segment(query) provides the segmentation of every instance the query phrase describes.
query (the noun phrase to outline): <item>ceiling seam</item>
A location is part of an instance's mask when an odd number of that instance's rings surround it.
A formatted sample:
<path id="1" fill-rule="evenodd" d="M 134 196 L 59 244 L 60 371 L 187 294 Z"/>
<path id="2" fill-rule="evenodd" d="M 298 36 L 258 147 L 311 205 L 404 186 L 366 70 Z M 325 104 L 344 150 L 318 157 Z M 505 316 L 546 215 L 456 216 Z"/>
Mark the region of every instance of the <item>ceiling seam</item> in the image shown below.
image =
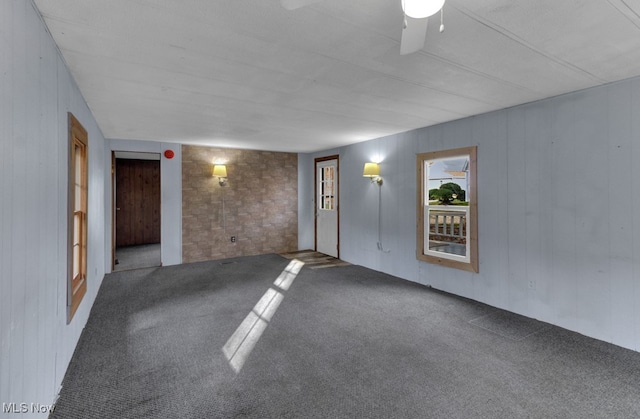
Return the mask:
<path id="1" fill-rule="evenodd" d="M 376 70 L 372 70 L 375 73 L 393 80 L 436 91 L 440 93 L 444 93 L 452 96 L 465 98 L 471 100 L 488 105 L 494 106 L 498 105 L 493 103 L 489 102 L 473 97 L 452 92 L 446 89 L 436 87 L 431 85 L 408 80 L 405 78 L 396 76 L 392 74 Z M 321 56 L 341 63 L 345 63 L 362 69 L 367 70 L 367 68 L 356 63 L 333 57 L 318 53 Z"/>
<path id="2" fill-rule="evenodd" d="M 462 95 L 451 90 L 441 88 L 430 84 L 420 83 L 382 71 L 371 68 L 340 58 L 327 55 L 316 51 L 314 54 L 328 59 L 338 63 L 348 64 L 371 73 L 385 77 L 404 83 L 435 91 L 455 97 L 459 97 L 473 101 L 478 103 L 495 107 L 501 105 L 479 98 L 466 95 Z M 239 60 L 227 59 L 231 63 L 237 63 L 264 71 L 277 72 L 309 81 L 315 82 L 317 79 L 310 77 L 300 77 L 300 74 L 294 72 L 288 71 L 275 70 L 271 68 L 258 66 L 253 63 Z M 429 55 L 433 58 L 444 63 L 452 64 L 465 71 L 503 84 L 507 84 L 535 93 L 535 91 L 519 85 L 497 78 L 487 77 L 484 73 L 471 71 L 467 68 L 456 63 Z M 81 51 L 74 51 L 67 48 L 64 50 L 81 54 L 92 55 L 100 57 L 100 55 L 91 54 Z M 267 44 L 272 44 L 269 40 L 257 35 L 253 35 L 256 39 L 260 39 Z M 304 53 L 308 53 L 306 50 L 296 47 L 290 45 L 291 48 Z M 343 86 L 329 83 L 325 84 L 339 88 L 343 88 Z M 65 21 L 57 17 L 49 16 L 50 19 L 54 20 Z M 115 57 L 109 59 L 126 63 L 128 61 L 119 60 Z M 372 96 L 385 99 L 385 96 L 376 95 L 370 95 Z M 148 65 L 141 63 L 137 64 L 146 66 Z M 189 74 L 191 73 L 177 72 L 183 74 Z M 388 39 L 385 35 L 379 35 Z M 151 68 L 160 68 L 151 66 Z M 197 52 L 195 49 L 191 51 Z M 91 26 L 85 25 L 89 28 Z M 224 80 L 218 80 L 224 82 Z M 368 92 L 363 93 L 370 94 Z"/>
<path id="3" fill-rule="evenodd" d="M 434 59 L 443 63 L 451 65 L 462 70 L 485 78 L 494 81 L 504 84 L 533 93 L 536 93 L 536 91 L 525 86 L 497 77 L 492 76 L 484 72 L 471 69 L 468 67 L 454 61 L 441 57 L 437 55 L 420 50 L 417 53 Z M 380 32 L 370 27 L 364 28 L 362 26 L 333 15 L 314 8 L 315 12 L 325 15 L 362 30 L 365 29 L 370 29 L 378 35 L 392 41 L 399 46 L 400 42 L 396 38 L 391 38 Z M 406 79 L 395 77 L 391 74 L 383 72 L 380 72 L 380 74 L 391 77 L 399 81 L 405 82 L 422 86 L 421 84 L 408 81 Z M 478 99 L 463 96 L 468 99 Z M 324 55 L 325 57 L 335 59 L 335 58 Z M 441 93 L 447 93 L 449 92 L 443 91 Z"/>
<path id="4" fill-rule="evenodd" d="M 417 83 L 385 73 L 373 70 L 373 73 L 398 81 L 416 86 L 454 97 L 461 97 L 478 103 L 495 107 L 500 105 L 488 101 L 473 97 L 459 94 L 449 90 L 435 87 L 428 84 Z M 116 61 L 125 64 L 130 64 L 154 69 L 162 71 L 166 71 L 164 68 L 156 66 L 150 65 L 146 62 L 139 62 L 122 60 L 117 57 L 108 57 L 103 55 L 95 54 L 69 49 L 64 50 L 78 54 L 87 55 L 91 55 L 95 57 L 103 57 L 111 61 Z M 171 70 L 171 72 L 197 78 L 209 79 L 228 84 L 235 84 L 242 87 L 247 87 L 244 85 L 217 78 L 208 77 L 206 78 L 198 74 L 181 71 Z M 263 71 L 278 73 L 279 71 L 266 67 L 257 66 L 251 63 L 234 60 L 227 61 L 237 63 Z M 280 72 L 283 74 L 311 82 L 316 82 L 316 78 L 302 77 L 299 74 L 290 72 Z M 317 54 L 341 63 L 345 63 L 368 71 L 369 69 L 353 63 L 336 58 Z M 359 92 L 375 98 L 384 99 L 388 98 L 383 95 L 378 95 L 364 90 Z M 324 82 L 324 84 L 340 89 L 345 87 L 334 83 Z M 432 106 L 433 108 L 453 113 L 457 113 L 449 109 L 444 109 Z M 266 91 L 279 94 L 288 94 L 273 90 L 263 89 Z M 420 104 L 416 102 L 407 102 L 409 103 Z M 461 116 L 466 116 L 466 114 L 458 114 Z"/>
<path id="5" fill-rule="evenodd" d="M 640 29 L 640 15 L 630 6 L 628 4 L 625 0 L 607 0 L 610 5 L 611 5 L 637 28 Z M 635 20 L 621 9 L 616 3 L 622 3 L 637 19 Z"/>
<path id="6" fill-rule="evenodd" d="M 412 85 L 427 89 L 454 97 L 458 97 L 473 101 L 478 103 L 495 107 L 501 105 L 486 100 L 486 95 L 480 98 L 467 95 L 463 95 L 452 90 L 442 88 L 426 83 L 417 82 L 406 78 L 397 76 L 391 73 L 375 69 L 361 65 L 352 61 L 318 52 L 313 53 L 317 55 L 338 63 L 347 64 L 368 72 L 398 81 L 403 83 Z M 491 76 L 483 72 L 473 70 L 454 61 L 449 60 L 430 53 L 421 53 L 424 55 L 443 63 L 451 65 L 468 73 L 531 93 L 536 93 L 536 91 L 527 87 L 496 77 Z M 262 67 L 251 63 L 238 60 L 228 59 L 229 62 L 236 63 L 261 70 L 274 72 L 279 71 L 266 67 Z M 312 6 L 308 6 L 315 11 L 314 12 L 328 16 L 355 27 L 362 29 L 362 27 L 346 21 L 336 16 L 323 12 Z M 296 73 L 280 71 L 284 74 L 306 80 L 316 82 L 315 78 L 305 78 Z M 270 40 L 256 34 L 251 34 L 255 39 L 259 39 L 268 44 L 273 44 Z M 374 30 L 379 36 L 390 40 L 399 45 L 398 41 Z M 292 49 L 305 53 L 309 53 L 301 48 L 289 45 Z M 65 19 L 49 15 L 49 18 L 53 20 L 65 21 Z M 325 84 L 339 88 L 343 88 L 343 86 L 330 83 Z M 363 92 L 372 96 L 384 99 L 384 96 L 376 95 L 372 95 L 368 92 Z M 199 20 L 208 25 L 209 23 L 204 20 Z M 85 54 L 84 52 L 75 51 L 80 54 Z M 449 112 L 450 110 L 442 109 Z"/>
<path id="7" fill-rule="evenodd" d="M 491 80 L 520 89 L 533 93 L 537 93 L 537 91 L 526 86 L 511 82 L 502 78 L 492 76 L 484 72 L 473 69 L 451 60 L 423 50 L 421 50 L 416 53 L 423 55 L 428 56 L 436 60 L 441 62 L 458 68 L 468 72 L 485 78 Z"/>
<path id="8" fill-rule="evenodd" d="M 423 49 L 415 53 L 426 56 L 438 61 L 455 67 L 466 72 L 503 84 L 532 93 L 537 93 L 537 91 L 526 86 L 506 80 L 502 78 L 493 76 L 482 71 L 472 69 L 457 62 L 426 51 Z M 363 29 L 361 25 L 354 24 L 353 22 L 343 19 L 339 16 L 324 12 L 319 8 L 312 8 L 315 12 L 341 21 L 359 29 Z M 482 25 L 487 27 L 503 35 L 506 35 L 495 28 L 482 22 L 470 15 L 470 13 L 465 13 L 456 6 L 450 6 L 464 14 Z M 395 77 L 389 73 L 380 72 L 380 74 L 393 78 L 399 81 L 429 88 L 429 86 L 407 80 L 403 78 Z M 528 47 L 538 54 L 550 58 L 552 58 L 519 41 L 511 37 L 506 37 L 521 45 Z M 395 44 L 400 45 L 400 42 L 394 38 L 391 38 L 378 31 L 374 30 L 378 35 L 394 42 Z M 476 98 L 462 96 L 466 99 L 479 100 Z M 451 93 L 441 89 L 441 93 Z M 335 58 L 323 55 L 325 57 L 335 59 Z M 579 71 L 586 72 L 579 68 L 578 68 Z M 372 28 L 363 28 L 367 30 Z M 344 61 L 350 64 L 352 62 Z M 598 81 L 603 82 L 599 78 Z M 491 105 L 491 103 L 485 103 Z"/>
<path id="9" fill-rule="evenodd" d="M 188 93 L 209 98 L 216 98 L 235 101 L 241 103 L 253 104 L 267 108 L 273 107 L 269 103 L 259 102 L 246 99 L 218 94 L 214 95 L 207 95 L 194 91 L 185 91 Z M 297 107 L 287 106 L 280 104 L 277 108 L 296 111 L 303 113 L 320 114 L 330 116 L 335 116 L 344 117 L 343 113 L 333 113 L 320 110 L 310 109 L 304 109 Z M 346 121 L 361 121 L 371 123 L 380 123 L 380 120 L 375 120 L 358 117 L 351 117 L 349 118 L 342 118 Z M 137 96 L 139 97 L 154 102 L 166 103 L 168 100 L 148 95 Z M 450 113 L 462 118 L 469 115 L 463 114 L 447 109 L 440 108 L 435 106 L 429 105 L 433 109 Z M 216 109 L 215 101 L 209 101 L 206 103 L 198 103 L 197 106 L 212 109 Z M 192 102 L 181 100 L 171 100 L 168 102 L 185 105 L 193 104 Z M 403 113 L 397 114 L 412 117 L 419 118 L 423 115 Z M 132 83 L 133 81 L 115 78 L 114 79 Z M 377 112 L 390 112 L 385 109 L 378 109 Z M 394 122 L 386 122 L 387 124 L 396 125 Z M 333 101 L 324 101 L 328 103 L 337 103 Z M 430 120 L 433 124 L 437 121 Z"/>
<path id="10" fill-rule="evenodd" d="M 608 80 L 604 80 L 588 71 L 569 62 L 556 57 L 550 54 L 545 53 L 523 39 L 517 36 L 507 29 L 495 23 L 483 18 L 466 8 L 453 6 L 458 10 L 470 18 L 521 45 L 535 53 L 571 70 L 584 74 L 596 82 L 601 84 L 609 82 Z"/>
<path id="11" fill-rule="evenodd" d="M 272 107 L 270 104 L 243 99 L 235 97 L 220 95 L 207 95 L 196 92 L 189 92 L 195 95 L 235 101 L 242 103 L 248 103 L 269 108 Z M 296 107 L 282 105 L 278 105 L 278 107 L 287 110 L 292 110 L 303 113 L 320 114 L 331 116 L 345 117 L 342 113 L 334 113 L 318 110 L 303 109 Z M 380 123 L 380 120 L 374 120 L 358 117 L 351 117 L 347 118 L 343 118 L 344 120 L 355 121 L 361 121 L 371 123 Z M 166 103 L 168 100 L 146 95 L 145 95 L 143 96 L 138 96 L 153 102 L 157 102 Z M 456 114 L 460 117 L 469 116 L 457 112 L 432 106 L 435 109 L 448 112 L 452 114 Z M 198 103 L 198 107 L 215 108 L 216 106 L 211 101 L 208 103 Z M 192 102 L 175 100 L 171 100 L 170 102 L 184 105 L 192 104 Z M 402 113 L 399 115 L 406 115 L 419 118 L 422 115 L 417 115 Z M 379 112 L 388 112 L 388 111 L 380 108 Z M 388 122 L 387 124 L 396 125 L 392 122 Z"/>

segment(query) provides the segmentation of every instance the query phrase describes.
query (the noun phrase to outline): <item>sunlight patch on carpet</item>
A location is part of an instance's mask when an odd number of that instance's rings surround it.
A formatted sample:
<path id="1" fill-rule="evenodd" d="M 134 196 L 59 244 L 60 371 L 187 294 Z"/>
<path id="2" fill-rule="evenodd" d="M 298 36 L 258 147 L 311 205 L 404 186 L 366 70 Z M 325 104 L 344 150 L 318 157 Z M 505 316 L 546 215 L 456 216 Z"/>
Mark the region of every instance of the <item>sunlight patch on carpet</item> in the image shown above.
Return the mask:
<path id="1" fill-rule="evenodd" d="M 240 372 L 246 361 L 268 325 L 284 298 L 283 292 L 287 291 L 304 265 L 304 263 L 294 258 L 274 281 L 274 287 L 268 289 L 228 340 L 223 347 L 222 350 L 230 366 L 236 374 Z"/>

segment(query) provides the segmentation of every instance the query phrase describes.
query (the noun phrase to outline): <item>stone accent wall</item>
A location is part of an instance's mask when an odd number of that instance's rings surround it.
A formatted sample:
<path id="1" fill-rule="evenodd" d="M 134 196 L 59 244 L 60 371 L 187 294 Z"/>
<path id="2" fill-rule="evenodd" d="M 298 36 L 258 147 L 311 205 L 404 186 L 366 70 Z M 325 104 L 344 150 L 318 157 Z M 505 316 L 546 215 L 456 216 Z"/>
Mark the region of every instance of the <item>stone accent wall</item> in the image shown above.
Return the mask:
<path id="1" fill-rule="evenodd" d="M 182 225 L 183 263 L 250 255 L 285 252 L 298 250 L 297 181 L 297 154 L 182 145 Z M 212 162 L 227 164 L 228 185 L 222 188 L 212 174 Z M 236 243 L 231 242 L 231 236 L 236 236 Z"/>

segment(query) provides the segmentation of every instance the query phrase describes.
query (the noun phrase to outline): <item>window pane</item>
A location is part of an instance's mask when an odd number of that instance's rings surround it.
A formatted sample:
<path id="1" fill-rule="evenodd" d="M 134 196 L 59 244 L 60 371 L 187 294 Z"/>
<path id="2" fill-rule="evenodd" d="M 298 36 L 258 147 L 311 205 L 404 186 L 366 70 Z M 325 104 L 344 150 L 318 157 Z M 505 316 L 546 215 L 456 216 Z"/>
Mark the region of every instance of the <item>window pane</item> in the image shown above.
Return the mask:
<path id="1" fill-rule="evenodd" d="M 81 147 L 77 144 L 75 144 L 74 149 L 74 154 L 75 178 L 77 181 L 81 179 L 82 167 L 82 151 Z"/>
<path id="2" fill-rule="evenodd" d="M 74 189 L 74 204 L 73 209 L 74 211 L 78 211 L 82 209 L 81 207 L 81 203 L 82 191 L 81 186 L 77 183 L 76 182 Z"/>
<path id="3" fill-rule="evenodd" d="M 325 197 L 325 205 L 324 209 L 329 210 L 331 210 L 333 207 L 333 198 L 331 197 Z"/>
<path id="4" fill-rule="evenodd" d="M 80 243 L 80 214 L 76 213 L 74 216 L 73 238 L 73 244 L 74 246 Z"/>
<path id="5" fill-rule="evenodd" d="M 78 244 L 79 245 L 74 245 L 73 250 L 73 271 L 72 278 L 76 278 L 80 273 L 80 245 Z"/>
<path id="6" fill-rule="evenodd" d="M 333 182 L 329 181 L 328 181 L 326 185 L 325 192 L 326 195 L 333 195 Z"/>
<path id="7" fill-rule="evenodd" d="M 428 214 L 429 225 L 428 244 L 428 250 L 433 251 L 462 256 L 466 256 L 467 231 L 466 227 L 467 219 L 467 213 L 464 209 L 459 211 L 455 210 L 447 209 L 437 206 L 429 207 Z"/>

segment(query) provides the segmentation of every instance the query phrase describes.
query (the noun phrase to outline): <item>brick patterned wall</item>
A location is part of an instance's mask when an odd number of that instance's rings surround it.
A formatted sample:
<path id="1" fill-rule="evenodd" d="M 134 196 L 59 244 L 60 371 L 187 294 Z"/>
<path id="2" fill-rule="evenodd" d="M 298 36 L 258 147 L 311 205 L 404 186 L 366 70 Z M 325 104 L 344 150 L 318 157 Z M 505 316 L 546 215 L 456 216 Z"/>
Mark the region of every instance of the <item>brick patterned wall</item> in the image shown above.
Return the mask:
<path id="1" fill-rule="evenodd" d="M 297 195 L 297 154 L 182 145 L 182 213 L 183 263 L 240 256 L 293 251 L 297 250 Z M 224 163 L 227 167 L 228 182 L 226 187 L 220 187 L 217 178 L 212 177 L 212 162 Z M 231 244 L 231 236 L 236 236 L 236 242 Z"/>

